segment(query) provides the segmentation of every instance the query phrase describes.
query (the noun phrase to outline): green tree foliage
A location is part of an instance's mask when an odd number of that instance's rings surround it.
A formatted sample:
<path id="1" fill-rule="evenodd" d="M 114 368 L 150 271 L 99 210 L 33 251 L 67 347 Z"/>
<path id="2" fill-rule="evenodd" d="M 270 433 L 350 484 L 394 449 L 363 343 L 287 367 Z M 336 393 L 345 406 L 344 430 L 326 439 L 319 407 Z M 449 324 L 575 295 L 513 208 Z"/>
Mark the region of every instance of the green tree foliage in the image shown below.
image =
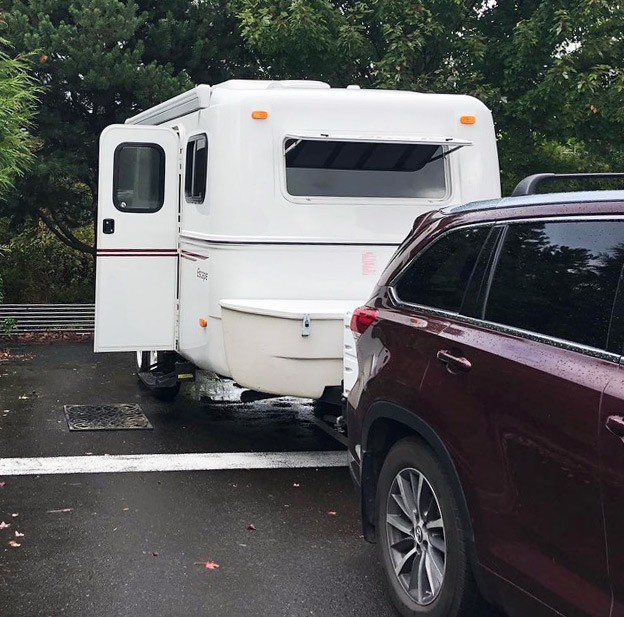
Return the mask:
<path id="1" fill-rule="evenodd" d="M 97 200 L 97 147 L 99 134 L 109 124 L 119 122 L 155 102 L 174 95 L 190 86 L 189 76 L 182 70 L 177 71 L 169 64 L 161 64 L 146 57 L 146 45 L 143 36 L 148 19 L 136 3 L 113 0 L 30 0 L 26 2 L 9 0 L 6 17 L 12 42 L 19 50 L 39 52 L 33 72 L 45 87 L 38 121 L 41 146 L 34 169 L 17 188 L 9 214 L 19 217 L 34 215 L 41 218 L 56 236 L 71 246 L 86 251 L 92 250 L 73 233 L 72 228 L 92 220 Z"/>
<path id="2" fill-rule="evenodd" d="M 37 89 L 33 80 L 26 70 L 26 64 L 23 59 L 11 57 L 9 45 L 5 39 L 0 38 L 0 199 L 2 199 L 13 185 L 17 177 L 24 174 L 33 160 L 34 143 L 29 130 L 32 126 L 32 121 L 34 116 L 37 93 Z"/>
<path id="3" fill-rule="evenodd" d="M 521 176 L 540 171 L 620 170 L 624 163 L 624 112 L 621 103 L 624 80 L 624 5 L 607 0 L 411 0 L 232 0 L 232 7 L 241 21 L 244 38 L 257 58 L 262 72 L 276 78 L 300 76 L 330 80 L 333 85 L 359 84 L 364 86 L 472 94 L 484 100 L 494 112 L 498 132 L 504 187 L 508 191 Z"/>
<path id="4" fill-rule="evenodd" d="M 0 37 L 0 199 L 4 198 L 18 176 L 23 175 L 33 161 L 34 141 L 29 131 L 32 127 L 32 121 L 35 114 L 38 89 L 32 77 L 27 73 L 25 59 L 10 56 L 10 44 L 4 39 Z"/>
<path id="5" fill-rule="evenodd" d="M 74 250 L 64 243 L 59 242 L 55 235 L 42 223 L 25 226 L 20 232 L 8 228 L 7 219 L 0 219 L 0 262 L 4 277 L 4 293 L 6 302 L 15 303 L 75 303 L 94 302 L 94 277 L 93 260 L 88 254 Z M 80 241 L 87 245 L 93 244 L 93 228 L 90 224 L 72 231 Z"/>
<path id="6" fill-rule="evenodd" d="M 11 56 L 9 43 L 0 37 L 0 202 L 4 201 L 8 193 L 13 187 L 16 179 L 27 171 L 33 160 L 34 141 L 29 131 L 32 127 L 38 90 L 33 79 L 27 72 L 25 60 Z M 4 298 L 2 273 L 2 268 L 0 268 L 0 303 Z M 0 262 L 3 254 L 0 253 Z"/>

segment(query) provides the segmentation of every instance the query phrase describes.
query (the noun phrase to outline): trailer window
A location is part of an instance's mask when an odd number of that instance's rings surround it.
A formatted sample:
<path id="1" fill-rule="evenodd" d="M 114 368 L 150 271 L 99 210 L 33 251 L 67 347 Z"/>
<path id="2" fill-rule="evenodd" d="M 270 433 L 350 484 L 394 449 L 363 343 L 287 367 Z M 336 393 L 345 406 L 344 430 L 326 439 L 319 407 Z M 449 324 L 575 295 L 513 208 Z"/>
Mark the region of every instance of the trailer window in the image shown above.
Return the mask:
<path id="1" fill-rule="evenodd" d="M 444 157 L 448 152 L 438 145 L 377 142 L 325 141 L 289 138 L 285 142 L 285 156 L 287 191 L 294 196 L 396 198 L 416 198 L 443 199 L 447 193 Z"/>
<path id="2" fill-rule="evenodd" d="M 165 153 L 160 146 L 153 144 L 123 143 L 118 146 L 114 155 L 113 203 L 118 210 L 129 212 L 154 212 L 160 209 L 164 202 L 165 162 Z"/>
<path id="3" fill-rule="evenodd" d="M 201 134 L 190 138 L 187 145 L 186 152 L 185 194 L 186 202 L 200 204 L 204 202 L 207 183 L 207 154 L 208 150 L 207 135 Z"/>

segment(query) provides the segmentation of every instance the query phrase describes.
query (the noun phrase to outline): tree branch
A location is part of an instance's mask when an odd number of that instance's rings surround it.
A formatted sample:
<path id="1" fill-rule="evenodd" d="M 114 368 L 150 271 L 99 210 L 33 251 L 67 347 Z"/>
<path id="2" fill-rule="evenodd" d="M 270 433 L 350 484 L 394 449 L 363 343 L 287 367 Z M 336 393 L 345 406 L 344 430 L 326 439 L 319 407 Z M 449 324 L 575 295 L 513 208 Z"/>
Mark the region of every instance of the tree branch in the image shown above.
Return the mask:
<path id="1" fill-rule="evenodd" d="M 41 219 L 51 232 L 63 243 L 76 250 L 89 254 L 94 255 L 95 251 L 94 247 L 86 244 L 79 240 L 62 221 L 58 221 L 55 217 L 40 209 L 38 213 Z"/>

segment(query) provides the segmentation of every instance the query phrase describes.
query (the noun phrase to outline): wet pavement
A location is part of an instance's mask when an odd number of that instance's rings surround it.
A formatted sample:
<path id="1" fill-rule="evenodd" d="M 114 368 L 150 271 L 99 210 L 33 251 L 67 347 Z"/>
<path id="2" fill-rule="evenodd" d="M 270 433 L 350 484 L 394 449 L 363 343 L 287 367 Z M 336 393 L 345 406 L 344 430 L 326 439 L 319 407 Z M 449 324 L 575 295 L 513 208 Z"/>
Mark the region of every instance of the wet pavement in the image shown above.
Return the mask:
<path id="1" fill-rule="evenodd" d="M 374 548 L 361 539 L 357 499 L 346 467 L 328 468 L 106 473 L 72 473 L 0 477 L 0 613 L 1 617 L 180 616 L 291 616 L 328 615 L 385 617 L 393 615 Z M 271 399 L 254 403 L 214 402 L 218 398 L 236 398 L 237 392 L 206 380 L 186 387 L 174 404 L 157 401 L 137 383 L 132 354 L 92 354 L 90 343 L 58 343 L 14 349 L 25 356 L 0 363 L 0 458 L 197 453 L 327 452 L 345 450 L 343 445 L 318 427 L 319 408 L 295 399 Z M 69 432 L 63 410 L 65 404 L 140 403 L 154 430 Z M 207 569 L 207 562 L 215 562 L 219 568 Z"/>

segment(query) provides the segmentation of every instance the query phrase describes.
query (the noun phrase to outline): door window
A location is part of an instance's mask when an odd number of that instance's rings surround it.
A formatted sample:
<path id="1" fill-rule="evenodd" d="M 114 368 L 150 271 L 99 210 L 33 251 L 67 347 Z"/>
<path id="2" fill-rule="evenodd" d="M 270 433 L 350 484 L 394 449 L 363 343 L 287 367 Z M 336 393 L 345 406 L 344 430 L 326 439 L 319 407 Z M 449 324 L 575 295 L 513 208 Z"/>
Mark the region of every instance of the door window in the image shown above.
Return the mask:
<path id="1" fill-rule="evenodd" d="M 186 150 L 185 193 L 185 198 L 188 203 L 202 204 L 205 198 L 207 183 L 208 144 L 206 134 L 192 136 L 188 142 Z"/>
<path id="2" fill-rule="evenodd" d="M 402 302 L 421 305 L 457 312 L 461 307 L 465 292 L 483 246 L 490 232 L 490 227 L 475 227 L 453 231 L 443 236 L 419 254 L 400 277 L 395 287 L 396 294 Z"/>
<path id="3" fill-rule="evenodd" d="M 485 311 L 485 320 L 519 328 L 600 349 L 606 349 L 615 293 L 624 261 L 624 221 L 580 221 L 576 222 L 509 224 L 493 278 Z"/>
<path id="4" fill-rule="evenodd" d="M 399 198 L 418 198 L 443 199 L 448 193 L 444 159 L 448 153 L 439 145 L 399 143 L 306 140 L 289 138 L 285 143 L 286 183 L 288 194 L 296 196 Z"/>
<path id="5" fill-rule="evenodd" d="M 164 200 L 165 166 L 165 154 L 162 148 L 156 144 L 122 143 L 115 149 L 114 160 L 113 201 L 116 208 L 125 212 L 149 213 L 158 211 L 163 206 Z"/>

